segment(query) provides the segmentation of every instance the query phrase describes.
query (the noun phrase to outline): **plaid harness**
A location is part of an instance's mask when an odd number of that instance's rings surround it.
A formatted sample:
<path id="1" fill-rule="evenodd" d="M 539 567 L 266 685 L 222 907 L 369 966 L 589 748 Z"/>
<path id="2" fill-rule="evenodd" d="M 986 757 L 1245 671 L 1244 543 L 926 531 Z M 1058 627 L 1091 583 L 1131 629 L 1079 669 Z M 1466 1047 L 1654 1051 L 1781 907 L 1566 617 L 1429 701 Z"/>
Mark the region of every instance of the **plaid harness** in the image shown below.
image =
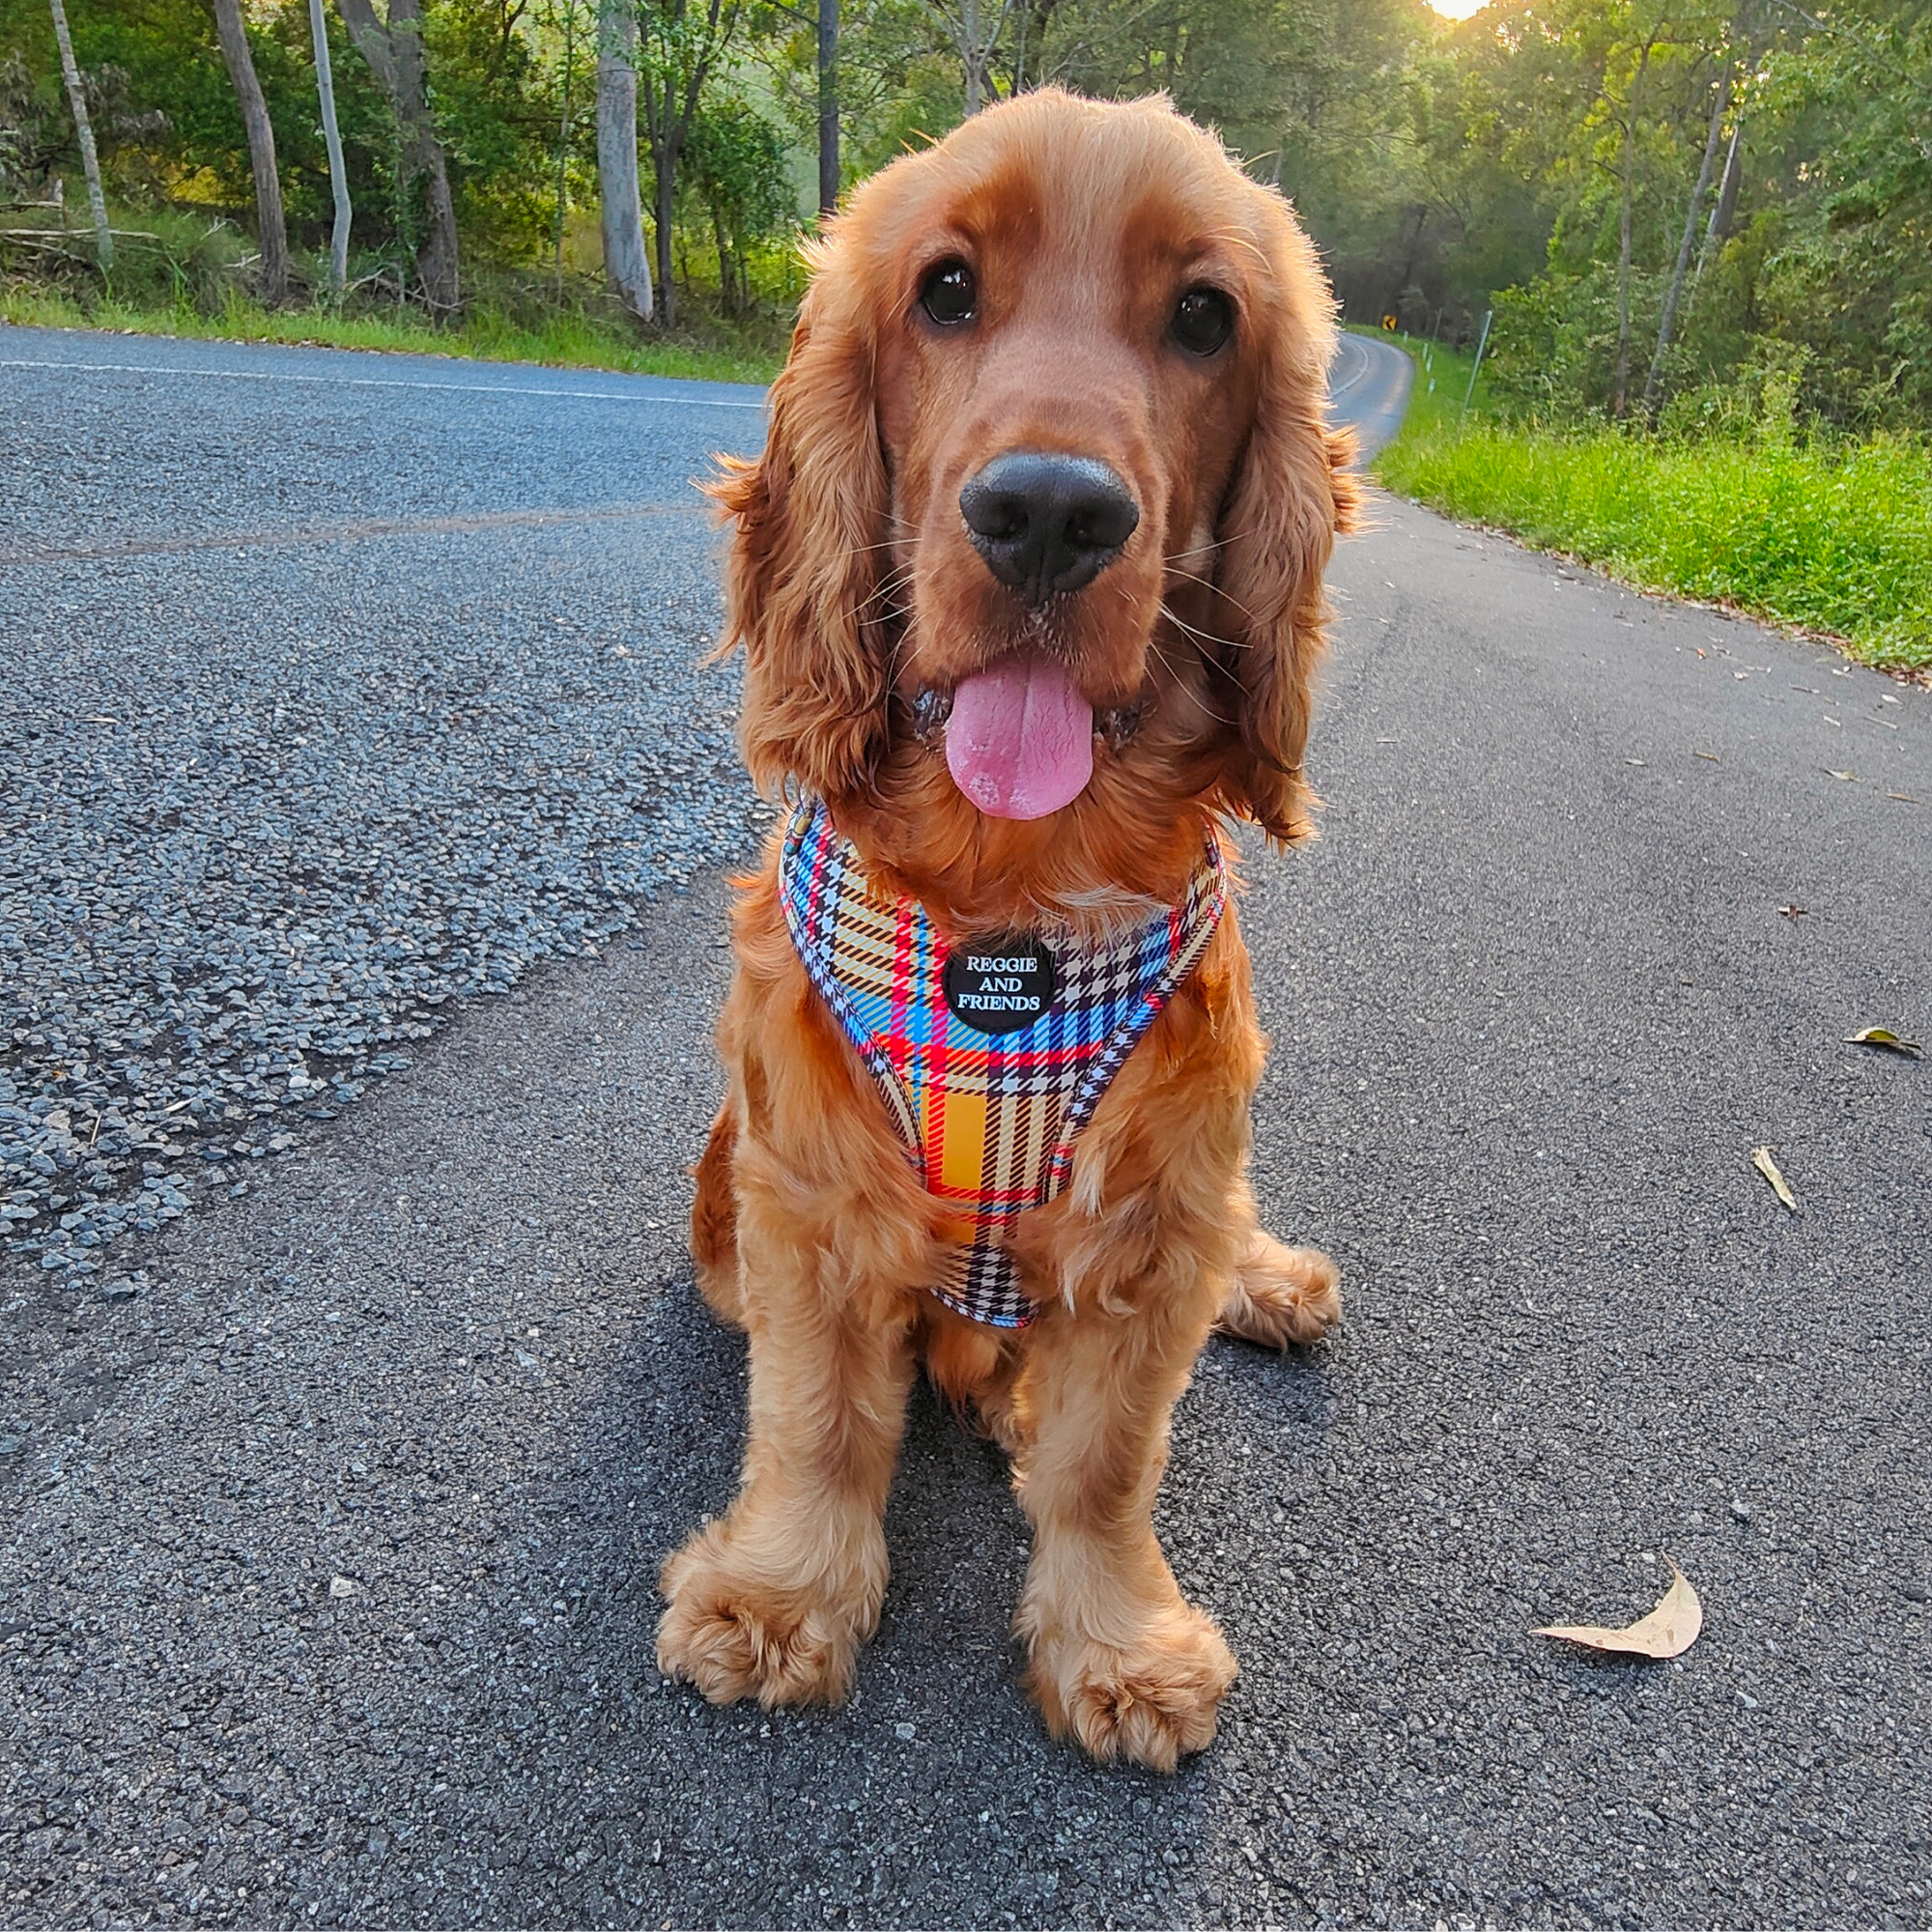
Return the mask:
<path id="1" fill-rule="evenodd" d="M 998 956 L 1010 939 L 951 949 L 917 900 L 874 895 L 855 848 L 836 832 L 823 802 L 810 798 L 797 806 L 786 828 L 780 868 L 781 894 L 791 937 L 810 979 L 873 1075 L 923 1185 L 943 1205 L 944 1262 L 935 1295 L 961 1315 L 998 1327 L 1025 1327 L 1037 1312 L 1005 1243 L 1022 1210 L 1054 1199 L 1067 1180 L 1075 1142 L 1126 1058 L 1201 959 L 1227 904 L 1227 875 L 1218 838 L 1211 832 L 1181 901 L 1096 950 L 1057 938 L 1050 947 L 1052 996 L 1043 1012 L 1009 1031 L 981 1030 L 962 1019 L 947 998 L 948 966 L 1014 964 Z M 995 977 L 980 984 L 1019 984 Z"/>

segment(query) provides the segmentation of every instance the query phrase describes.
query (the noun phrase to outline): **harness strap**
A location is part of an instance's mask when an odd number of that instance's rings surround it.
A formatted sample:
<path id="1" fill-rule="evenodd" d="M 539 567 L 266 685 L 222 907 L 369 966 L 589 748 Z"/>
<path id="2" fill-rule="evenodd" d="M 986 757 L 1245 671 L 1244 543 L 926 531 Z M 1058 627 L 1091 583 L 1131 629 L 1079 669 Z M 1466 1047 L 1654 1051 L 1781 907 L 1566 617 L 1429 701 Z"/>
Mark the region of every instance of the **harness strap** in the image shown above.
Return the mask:
<path id="1" fill-rule="evenodd" d="M 822 800 L 801 802 L 787 825 L 781 860 L 781 892 L 790 936 L 813 984 L 872 1074 L 922 1185 L 939 1202 L 946 1243 L 935 1295 L 961 1314 L 995 1326 L 1024 1327 L 1036 1312 L 1005 1242 L 1022 1211 L 1057 1197 L 1070 1175 L 1074 1147 L 1121 1066 L 1201 959 L 1226 907 L 1228 882 L 1219 838 L 1211 831 L 1181 900 L 1098 948 L 1078 946 L 1067 933 L 1040 933 L 1053 960 L 1053 996 L 1038 1018 L 998 1035 L 976 1028 L 950 1005 L 944 987 L 952 949 L 917 900 L 876 895 L 855 848 L 836 832 Z"/>

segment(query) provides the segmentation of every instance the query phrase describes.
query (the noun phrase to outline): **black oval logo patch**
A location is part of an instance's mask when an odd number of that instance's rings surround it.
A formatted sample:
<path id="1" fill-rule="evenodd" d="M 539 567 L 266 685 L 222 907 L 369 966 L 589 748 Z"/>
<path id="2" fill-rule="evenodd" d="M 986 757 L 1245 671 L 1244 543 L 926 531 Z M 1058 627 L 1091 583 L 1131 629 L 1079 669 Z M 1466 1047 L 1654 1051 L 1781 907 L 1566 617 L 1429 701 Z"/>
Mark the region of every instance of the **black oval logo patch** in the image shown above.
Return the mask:
<path id="1" fill-rule="evenodd" d="M 950 1010 L 967 1026 L 991 1036 L 1026 1030 L 1050 1009 L 1056 989 L 1055 962 L 1049 950 L 1034 935 L 1009 934 L 961 944 L 949 954 L 943 973 L 943 991 Z"/>

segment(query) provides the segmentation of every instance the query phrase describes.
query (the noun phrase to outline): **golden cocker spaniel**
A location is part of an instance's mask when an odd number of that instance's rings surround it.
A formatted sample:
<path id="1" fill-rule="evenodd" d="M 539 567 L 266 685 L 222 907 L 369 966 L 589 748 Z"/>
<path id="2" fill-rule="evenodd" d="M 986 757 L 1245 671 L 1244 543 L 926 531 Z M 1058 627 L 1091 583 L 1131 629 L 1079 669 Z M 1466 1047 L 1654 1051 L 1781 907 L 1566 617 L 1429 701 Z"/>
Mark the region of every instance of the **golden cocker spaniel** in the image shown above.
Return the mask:
<path id="1" fill-rule="evenodd" d="M 1046 90 L 1001 103 L 858 187 L 821 243 L 758 460 L 727 464 L 714 494 L 732 522 L 726 641 L 746 651 L 742 747 L 754 779 L 794 805 L 734 911 L 735 978 L 719 1032 L 729 1089 L 698 1169 L 692 1244 L 706 1299 L 750 1337 L 750 1434 L 739 1494 L 665 1565 L 659 1664 L 716 1701 L 838 1702 L 879 1613 L 889 1567 L 881 1521 L 915 1366 L 1009 1450 L 1035 1543 L 1016 1622 L 1035 1694 L 1054 1734 L 1164 1770 L 1208 1743 L 1236 1665 L 1214 1622 L 1181 1596 L 1151 1526 L 1173 1406 L 1214 1327 L 1274 1346 L 1316 1339 L 1340 1318 L 1336 1269 L 1260 1230 L 1246 1178 L 1250 1107 L 1264 1058 L 1218 828 L 1243 816 L 1288 843 L 1310 833 L 1302 760 L 1324 620 L 1322 570 L 1357 507 L 1348 441 L 1324 422 L 1335 321 L 1325 279 L 1288 205 L 1163 101 L 1104 105 Z"/>

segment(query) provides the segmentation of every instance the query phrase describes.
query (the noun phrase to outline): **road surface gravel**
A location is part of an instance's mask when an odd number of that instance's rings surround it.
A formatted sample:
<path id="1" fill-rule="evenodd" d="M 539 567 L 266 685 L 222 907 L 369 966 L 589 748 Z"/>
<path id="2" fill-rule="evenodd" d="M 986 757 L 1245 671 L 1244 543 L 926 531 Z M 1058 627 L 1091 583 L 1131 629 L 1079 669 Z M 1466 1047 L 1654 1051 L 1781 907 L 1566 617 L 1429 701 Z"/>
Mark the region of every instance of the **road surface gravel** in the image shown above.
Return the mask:
<path id="1" fill-rule="evenodd" d="M 116 1298 L 22 1255 L 0 1263 L 0 1900 L 15 1924 L 1804 1923 L 1924 1924 L 1932 1849 L 1927 1521 L 1932 1521 L 1932 1067 L 1843 1043 L 1863 1025 L 1932 1028 L 1932 696 L 1713 612 L 1662 604 L 1381 497 L 1333 573 L 1341 620 L 1309 765 L 1328 804 L 1312 852 L 1250 858 L 1242 915 L 1276 1051 L 1257 1112 L 1259 1191 L 1272 1226 L 1341 1260 L 1349 1318 L 1335 1342 L 1301 1357 L 1210 1348 L 1179 1412 L 1160 1526 L 1182 1584 L 1221 1619 L 1243 1664 L 1215 1746 L 1171 1779 L 1095 1768 L 1043 1737 L 1006 1634 L 1027 1544 L 997 1456 L 918 1397 L 888 1524 L 895 1578 L 851 1707 L 809 1716 L 711 1709 L 652 1668 L 656 1563 L 734 1481 L 744 1350 L 703 1313 L 682 1249 L 687 1173 L 719 1087 L 707 1035 L 726 980 L 721 871 L 695 867 L 587 956 L 536 958 L 508 992 L 472 999 L 353 1105 L 250 1167 L 249 1190 L 117 1246 Z M 101 471 L 120 435 L 170 465 L 187 530 L 572 507 L 567 475 L 524 490 L 514 442 L 471 473 L 472 398 L 384 389 L 384 432 L 415 455 L 380 505 L 321 501 L 305 387 L 154 376 L 9 537 L 72 550 L 115 495 Z M 200 552 L 208 609 L 238 610 L 241 558 L 282 558 L 257 587 L 354 618 L 402 566 L 435 582 L 449 618 L 509 593 L 594 631 L 646 597 L 611 526 L 574 524 Z M 689 475 L 720 429 L 664 410 L 641 438 L 613 406 L 574 430 L 584 505 L 652 497 L 631 469 Z M 1674 1663 L 1596 1662 L 1527 1634 L 1537 1623 L 1626 1620 L 1662 1593 L 1668 1555 L 1704 1595 L 1706 1634 Z M 116 600 L 43 620 L 75 648 L 152 652 L 140 586 L 178 598 L 172 551 L 118 563 Z M 274 372 L 279 353 L 0 335 L 0 351 Z M 652 662 L 703 721 L 727 703 L 666 637 Z M 231 432 L 256 452 L 245 502 L 195 482 Z M 649 563 L 696 583 L 708 540 L 696 521 Z M 52 606 L 54 579 L 7 569 L 0 595 Z M 1782 1208 L 1750 1163 L 1769 1145 L 1802 1204 Z M 343 356 L 323 366 L 385 374 L 436 366 Z"/>

